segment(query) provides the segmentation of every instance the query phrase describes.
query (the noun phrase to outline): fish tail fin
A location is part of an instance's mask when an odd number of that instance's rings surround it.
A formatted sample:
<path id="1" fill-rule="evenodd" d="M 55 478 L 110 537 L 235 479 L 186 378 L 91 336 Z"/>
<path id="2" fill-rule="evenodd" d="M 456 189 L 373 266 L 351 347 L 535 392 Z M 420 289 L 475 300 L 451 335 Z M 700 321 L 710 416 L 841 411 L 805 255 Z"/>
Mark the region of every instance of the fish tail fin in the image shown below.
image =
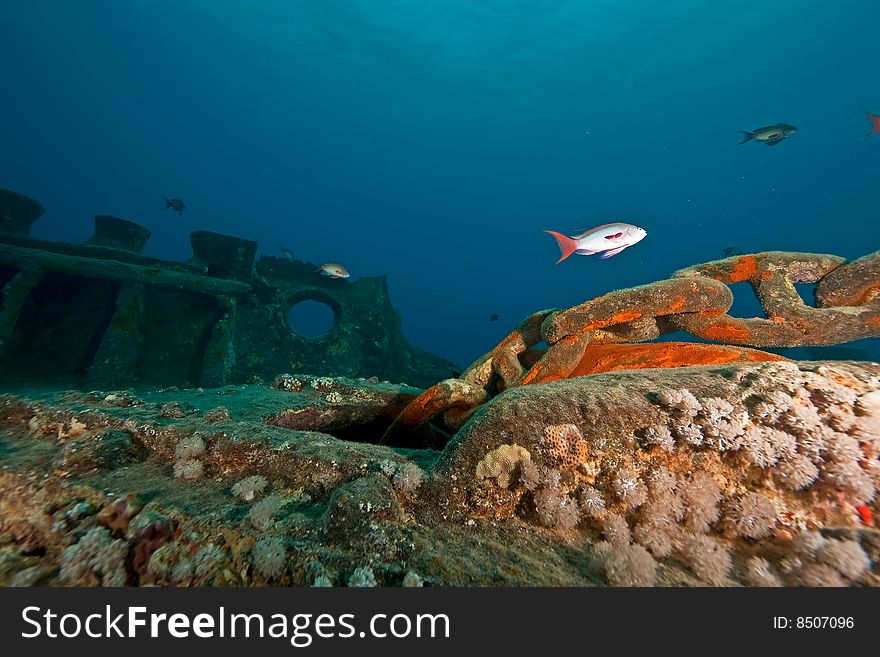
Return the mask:
<path id="1" fill-rule="evenodd" d="M 746 143 L 754 139 L 754 133 L 747 131 L 738 131 L 743 135 L 742 139 L 737 145 Z"/>
<path id="2" fill-rule="evenodd" d="M 555 238 L 560 249 L 561 255 L 556 264 L 558 264 L 574 253 L 577 249 L 577 243 L 575 239 L 569 237 L 554 231 L 546 230 L 543 232 L 547 232 Z"/>
<path id="3" fill-rule="evenodd" d="M 162 198 L 164 199 L 165 203 L 165 209 L 172 207 L 172 203 L 171 202 L 168 198 L 163 196 Z"/>
<path id="4" fill-rule="evenodd" d="M 880 133 L 880 116 L 873 114 L 869 112 L 865 111 L 866 116 L 872 125 L 872 130 L 871 135 Z"/>

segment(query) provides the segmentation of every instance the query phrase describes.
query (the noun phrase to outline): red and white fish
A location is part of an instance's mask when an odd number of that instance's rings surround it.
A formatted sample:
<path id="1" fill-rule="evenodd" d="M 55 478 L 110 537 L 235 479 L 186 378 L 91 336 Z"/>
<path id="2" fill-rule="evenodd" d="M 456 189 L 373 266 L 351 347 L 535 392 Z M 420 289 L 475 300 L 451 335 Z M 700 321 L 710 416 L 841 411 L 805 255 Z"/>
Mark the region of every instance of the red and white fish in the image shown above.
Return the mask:
<path id="1" fill-rule="evenodd" d="M 316 271 L 320 272 L 323 275 L 336 279 L 345 278 L 349 278 L 350 274 L 345 267 L 337 263 L 323 263 Z"/>
<path id="2" fill-rule="evenodd" d="M 880 116 L 872 114 L 866 111 L 865 113 L 872 126 L 872 130 L 871 135 L 874 135 L 880 133 Z"/>
<path id="3" fill-rule="evenodd" d="M 647 234 L 644 229 L 627 223 L 616 222 L 596 227 L 571 237 L 549 230 L 544 231 L 555 237 L 561 252 L 561 256 L 557 264 L 573 254 L 582 255 L 590 255 L 601 253 L 600 259 L 610 258 L 642 240 Z"/>

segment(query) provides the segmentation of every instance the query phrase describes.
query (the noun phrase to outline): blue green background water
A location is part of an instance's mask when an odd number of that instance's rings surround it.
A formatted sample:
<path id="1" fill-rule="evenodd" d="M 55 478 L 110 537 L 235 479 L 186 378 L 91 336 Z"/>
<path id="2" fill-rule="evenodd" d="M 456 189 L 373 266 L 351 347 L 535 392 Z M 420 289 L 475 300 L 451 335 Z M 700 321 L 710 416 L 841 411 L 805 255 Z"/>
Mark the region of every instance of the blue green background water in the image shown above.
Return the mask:
<path id="1" fill-rule="evenodd" d="M 570 305 L 605 292 L 665 277 L 679 267 L 721 257 L 723 247 L 827 252 L 853 258 L 880 248 L 880 135 L 871 139 L 863 109 L 880 113 L 880 4 L 875 0 L 738 0 L 311 0 L 31 0 L 0 5 L 0 186 L 33 195 L 48 209 L 32 231 L 38 237 L 81 242 L 92 233 L 92 215 L 106 213 L 135 220 L 154 231 L 146 253 L 179 260 L 190 256 L 188 232 L 203 228 L 254 239 L 271 256 L 284 244 L 301 260 L 342 262 L 355 277 L 384 273 L 410 342 L 465 364 L 493 345 L 521 318 L 538 309 Z M 633 222 L 648 230 L 646 240 L 609 261 L 576 256 L 556 266 L 557 246 L 542 228 L 569 233 L 613 220 Z M 774 148 L 753 143 L 737 146 L 738 131 L 777 122 L 798 125 L 800 133 Z M 181 217 L 163 209 L 162 195 L 182 197 L 189 207 Z M 737 312 L 749 315 L 758 308 L 738 286 Z M 860 342 L 877 357 L 877 340 Z"/>

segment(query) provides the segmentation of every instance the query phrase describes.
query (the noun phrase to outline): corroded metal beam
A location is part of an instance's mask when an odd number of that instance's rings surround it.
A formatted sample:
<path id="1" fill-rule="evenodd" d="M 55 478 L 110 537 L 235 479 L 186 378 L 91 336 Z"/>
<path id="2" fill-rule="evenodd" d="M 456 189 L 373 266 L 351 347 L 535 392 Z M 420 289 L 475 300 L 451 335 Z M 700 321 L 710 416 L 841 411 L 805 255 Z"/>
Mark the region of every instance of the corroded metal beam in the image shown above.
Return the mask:
<path id="1" fill-rule="evenodd" d="M 143 284 L 172 289 L 190 291 L 214 296 L 221 295 L 234 297 L 250 290 L 251 286 L 241 281 L 216 278 L 173 270 L 160 266 L 140 265 L 111 260 L 101 260 L 57 253 L 0 243 L 0 264 L 11 266 L 22 269 L 41 269 L 46 272 L 56 272 L 117 281 Z"/>

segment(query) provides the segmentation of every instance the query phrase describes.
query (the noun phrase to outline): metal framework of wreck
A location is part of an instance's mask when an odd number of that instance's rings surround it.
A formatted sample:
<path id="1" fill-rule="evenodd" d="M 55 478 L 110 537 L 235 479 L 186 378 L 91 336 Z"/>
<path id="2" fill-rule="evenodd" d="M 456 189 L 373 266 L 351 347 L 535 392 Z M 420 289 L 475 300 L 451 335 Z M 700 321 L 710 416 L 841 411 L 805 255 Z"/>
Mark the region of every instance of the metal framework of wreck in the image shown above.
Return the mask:
<path id="1" fill-rule="evenodd" d="M 82 245 L 39 240 L 30 236 L 30 225 L 44 213 L 36 200 L 0 189 L 0 373 L 4 379 L 71 384 L 91 388 L 112 388 L 131 385 L 212 387 L 273 377 L 282 371 L 380 378 L 426 386 L 449 375 L 454 364 L 409 346 L 400 330 L 400 319 L 390 302 L 385 277 L 367 277 L 356 281 L 330 280 L 315 273 L 315 264 L 267 256 L 256 259 L 257 242 L 207 231 L 191 233 L 192 258 L 183 264 L 142 255 L 151 231 L 133 222 L 112 216 L 95 216 L 95 234 Z M 335 314 L 331 330 L 316 338 L 306 338 L 292 329 L 287 320 L 290 308 L 307 299 L 327 304 Z"/>

